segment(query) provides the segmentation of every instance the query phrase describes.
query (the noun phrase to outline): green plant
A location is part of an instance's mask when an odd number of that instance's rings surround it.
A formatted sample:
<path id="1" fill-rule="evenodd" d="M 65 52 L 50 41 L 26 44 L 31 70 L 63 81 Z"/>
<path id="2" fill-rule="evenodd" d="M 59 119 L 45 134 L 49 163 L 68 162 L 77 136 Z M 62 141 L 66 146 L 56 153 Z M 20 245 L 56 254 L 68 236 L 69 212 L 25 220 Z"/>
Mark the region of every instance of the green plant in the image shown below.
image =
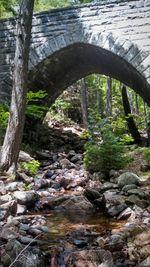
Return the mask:
<path id="1" fill-rule="evenodd" d="M 148 147 L 146 148 L 144 148 L 143 151 L 144 159 L 149 162 L 150 160 L 150 148 Z"/>
<path id="2" fill-rule="evenodd" d="M 119 142 L 118 138 L 113 134 L 111 126 L 107 122 L 101 130 L 102 143 L 91 142 L 87 143 L 85 147 L 86 150 L 84 154 L 84 163 L 87 169 L 91 172 L 97 172 L 99 171 L 103 173 L 107 178 L 109 175 L 109 171 L 112 169 L 121 169 L 125 167 L 130 160 L 131 159 L 127 156 L 125 154 L 123 145 Z"/>
<path id="3" fill-rule="evenodd" d="M 31 190 L 32 186 L 31 184 L 26 185 L 28 184 L 23 184 L 23 190 L 26 191 Z"/>
<path id="4" fill-rule="evenodd" d="M 33 160 L 29 162 L 22 162 L 21 164 L 21 168 L 28 174 L 33 176 L 36 175 L 37 172 L 40 166 L 40 164 L 38 160 Z"/>
<path id="5" fill-rule="evenodd" d="M 4 104 L 0 104 L 0 144 L 1 144 L 4 137 L 5 131 L 7 126 L 9 115 L 9 111 L 8 106 Z"/>

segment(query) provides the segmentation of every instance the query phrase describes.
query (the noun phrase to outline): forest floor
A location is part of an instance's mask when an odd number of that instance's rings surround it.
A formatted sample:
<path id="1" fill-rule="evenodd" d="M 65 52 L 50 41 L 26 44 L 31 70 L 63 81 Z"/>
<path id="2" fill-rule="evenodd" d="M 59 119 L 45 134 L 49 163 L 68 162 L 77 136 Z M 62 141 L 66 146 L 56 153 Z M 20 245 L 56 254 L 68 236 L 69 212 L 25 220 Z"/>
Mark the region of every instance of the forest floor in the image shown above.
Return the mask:
<path id="1" fill-rule="evenodd" d="M 13 181 L 6 175 L 0 175 L 0 251 L 1 255 L 0 267 L 20 266 L 25 267 L 35 266 L 68 267 L 109 267 L 150 266 L 150 173 L 147 169 L 141 153 L 135 146 L 130 147 L 129 152 L 134 159 L 125 170 L 116 171 L 111 169 L 109 180 L 103 180 L 100 173 L 91 174 L 85 170 L 83 163 L 83 149 L 84 141 L 79 136 L 82 130 L 77 127 L 63 130 L 55 125 L 55 129 L 51 129 L 51 134 L 49 138 L 51 149 L 49 150 L 36 151 L 33 156 L 24 152 L 20 152 L 19 163 L 21 167 L 21 162 L 28 162 L 35 159 L 40 161 L 40 168 L 38 172 L 34 177 L 20 167 L 18 171 L 16 179 Z"/>

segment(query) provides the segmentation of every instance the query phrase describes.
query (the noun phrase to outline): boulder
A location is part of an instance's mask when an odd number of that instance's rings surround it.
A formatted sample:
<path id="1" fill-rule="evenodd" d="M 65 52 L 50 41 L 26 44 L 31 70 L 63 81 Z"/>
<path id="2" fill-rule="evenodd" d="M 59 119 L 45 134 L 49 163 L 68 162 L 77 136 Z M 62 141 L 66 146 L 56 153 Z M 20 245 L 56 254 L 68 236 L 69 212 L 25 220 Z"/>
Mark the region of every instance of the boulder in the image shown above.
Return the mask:
<path id="1" fill-rule="evenodd" d="M 126 185 L 130 185 L 133 184 L 138 185 L 140 180 L 139 181 L 139 177 L 135 174 L 131 172 L 126 172 L 122 174 L 121 174 L 118 179 L 118 185 L 121 189 L 122 188 Z"/>
<path id="2" fill-rule="evenodd" d="M 35 203 L 38 199 L 38 194 L 33 190 L 29 190 L 31 191 L 15 191 L 14 194 L 13 194 L 18 203 L 22 205 L 26 205 L 29 208 L 33 207 Z"/>
<path id="3" fill-rule="evenodd" d="M 64 202 L 63 203 L 60 207 L 64 209 L 64 210 L 68 212 L 82 214 L 89 213 L 93 211 L 93 205 L 83 196 L 75 196 L 71 197 L 67 200 Z"/>

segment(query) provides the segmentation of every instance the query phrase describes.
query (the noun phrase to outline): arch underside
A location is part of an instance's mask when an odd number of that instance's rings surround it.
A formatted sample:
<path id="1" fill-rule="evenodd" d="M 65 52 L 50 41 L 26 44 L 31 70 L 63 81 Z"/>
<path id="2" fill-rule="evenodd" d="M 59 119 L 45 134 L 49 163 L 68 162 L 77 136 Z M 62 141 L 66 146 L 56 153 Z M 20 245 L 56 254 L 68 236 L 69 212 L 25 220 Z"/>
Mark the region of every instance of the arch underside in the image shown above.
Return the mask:
<path id="1" fill-rule="evenodd" d="M 56 52 L 50 56 L 46 58 L 36 66 L 29 72 L 29 88 L 33 90 L 37 90 L 41 89 L 47 91 L 49 97 L 47 101 L 49 105 L 53 103 L 58 96 L 62 93 L 64 89 L 71 85 L 78 80 L 90 74 L 95 73 L 103 74 L 109 76 L 118 80 L 130 87 L 134 90 L 143 98 L 146 103 L 150 106 L 150 86 L 142 75 L 130 64 L 125 60 L 109 51 L 94 45 L 82 43 L 76 43 L 60 50 Z"/>

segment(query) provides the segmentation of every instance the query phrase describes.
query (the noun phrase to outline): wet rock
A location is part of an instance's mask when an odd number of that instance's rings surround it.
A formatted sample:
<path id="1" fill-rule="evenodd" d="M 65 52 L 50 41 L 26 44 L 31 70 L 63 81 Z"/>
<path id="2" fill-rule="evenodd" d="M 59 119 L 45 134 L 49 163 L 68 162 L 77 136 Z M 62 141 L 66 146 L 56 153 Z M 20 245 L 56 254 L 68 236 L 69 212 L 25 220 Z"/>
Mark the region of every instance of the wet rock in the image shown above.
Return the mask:
<path id="1" fill-rule="evenodd" d="M 118 179 L 118 185 L 121 189 L 122 188 L 126 185 L 133 184 L 138 185 L 140 181 L 138 176 L 135 174 L 131 172 L 126 172 L 122 174 L 121 174 Z"/>
<path id="2" fill-rule="evenodd" d="M 57 197 L 53 196 L 55 197 L 50 197 L 44 198 L 41 200 L 41 204 L 43 208 L 47 208 L 52 209 L 57 208 L 55 207 L 59 206 L 69 198 L 69 196 L 55 196 Z"/>
<path id="3" fill-rule="evenodd" d="M 84 247 L 88 245 L 86 244 L 88 244 L 86 240 L 81 240 L 75 239 L 74 241 L 73 239 L 73 244 L 79 248 L 83 248 Z"/>
<path id="4" fill-rule="evenodd" d="M 73 213 L 78 212 L 80 214 L 85 213 L 83 214 L 87 213 L 87 214 L 93 211 L 93 205 L 83 196 L 75 196 L 71 197 L 63 203 L 60 207 L 67 211 L 68 212 L 72 213 L 73 211 Z"/>
<path id="5" fill-rule="evenodd" d="M 19 242 L 20 241 L 15 240 L 11 240 L 7 243 L 5 251 L 1 258 L 1 261 L 4 267 L 8 267 L 16 258 L 18 255 L 17 263 L 13 266 L 22 267 L 35 267 L 48 266 L 46 262 L 46 259 L 42 252 L 41 253 L 40 249 L 32 247 L 27 248 L 23 251 L 23 249 L 26 247 Z M 23 252 L 23 256 L 21 253 L 22 250 Z M 19 257 L 19 253 L 21 254 Z"/>
<path id="6" fill-rule="evenodd" d="M 31 191 L 24 191 L 26 192 L 20 191 L 15 191 L 14 194 L 15 199 L 17 200 L 19 204 L 24 205 L 25 205 L 29 208 L 33 207 L 34 206 L 36 201 L 38 200 L 38 196 L 36 192 L 33 190 L 29 190 Z"/>
<path id="7" fill-rule="evenodd" d="M 89 266 L 87 267 L 99 266 L 103 267 L 105 266 L 109 267 L 113 267 L 113 261 L 111 253 L 109 251 L 101 249 L 97 249 L 93 250 L 92 249 L 90 250 L 83 250 L 76 252 L 71 253 L 66 261 L 66 267 L 76 266 L 80 266 L 84 267 Z"/>
<path id="8" fill-rule="evenodd" d="M 114 206 L 110 206 L 110 207 L 106 209 L 107 215 L 111 217 L 117 216 L 123 211 L 127 208 L 127 205 L 123 203 L 123 204 L 116 205 Z"/>
<path id="9" fill-rule="evenodd" d="M 133 211 L 132 209 L 128 207 L 129 208 L 127 208 L 121 212 L 117 218 L 119 220 L 123 220 L 127 219 L 132 215 Z"/>

